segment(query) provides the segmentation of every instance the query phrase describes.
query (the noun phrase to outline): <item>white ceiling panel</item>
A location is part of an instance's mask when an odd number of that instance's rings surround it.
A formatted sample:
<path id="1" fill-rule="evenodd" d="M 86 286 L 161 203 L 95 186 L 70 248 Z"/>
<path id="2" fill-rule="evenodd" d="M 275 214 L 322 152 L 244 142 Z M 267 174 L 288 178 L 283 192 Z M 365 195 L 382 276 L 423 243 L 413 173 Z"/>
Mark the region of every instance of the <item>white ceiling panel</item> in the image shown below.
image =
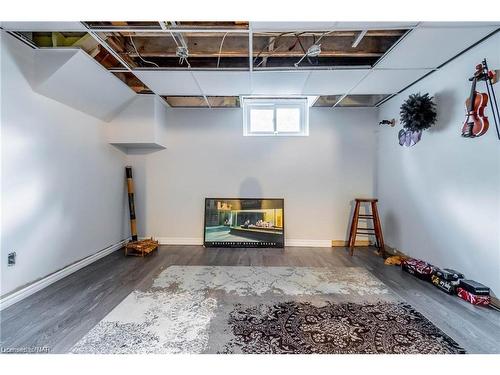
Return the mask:
<path id="1" fill-rule="evenodd" d="M 242 71 L 197 71 L 193 73 L 196 77 L 204 93 L 207 95 L 223 96 L 249 94 L 250 92 L 250 73 Z"/>
<path id="2" fill-rule="evenodd" d="M 426 28 L 418 28 L 413 30 L 391 51 L 376 65 L 375 69 L 382 68 L 413 69 L 424 68 L 435 68 L 437 67 L 495 30 L 495 26 L 488 26 L 486 27 L 472 27 L 464 28 L 448 27 L 440 28 L 436 27 Z"/>
<path id="3" fill-rule="evenodd" d="M 332 95 L 343 94 L 348 91 L 367 74 L 371 71 L 367 69 L 357 69 L 345 70 L 341 70 L 330 70 L 312 71 L 303 88 L 303 94 L 312 95 Z"/>
<path id="4" fill-rule="evenodd" d="M 136 97 L 135 93 L 121 81 L 109 72 L 82 50 L 62 49 L 36 49 L 34 53 L 34 62 L 35 66 L 33 88 L 36 92 L 103 120 L 108 121 L 129 102 Z"/>
<path id="5" fill-rule="evenodd" d="M 423 22 L 419 25 L 426 28 L 433 27 L 441 27 L 439 28 L 447 27 L 458 28 L 458 27 L 462 28 L 475 27 L 482 27 L 493 26 L 500 27 L 500 21 L 482 22 L 473 22 L 469 21 L 459 22 L 451 22 Z"/>
<path id="6" fill-rule="evenodd" d="M 419 23 L 416 22 L 337 22 L 335 29 L 342 30 L 370 30 L 393 29 L 406 29 L 414 27 Z"/>
<path id="7" fill-rule="evenodd" d="M 253 32 L 264 31 L 313 31 L 330 30 L 334 29 L 338 22 L 249 22 Z"/>
<path id="8" fill-rule="evenodd" d="M 259 95 L 301 95 L 309 73 L 308 71 L 290 71 L 286 72 L 270 71 L 255 71 L 252 76 L 252 94 Z"/>
<path id="9" fill-rule="evenodd" d="M 86 29 L 82 23 L 78 22 L 1 22 L 0 24 L 3 29 L 10 31 L 85 31 Z"/>
<path id="10" fill-rule="evenodd" d="M 413 27 L 418 24 L 415 22 L 250 22 L 251 27 L 253 32 L 264 31 L 305 31 L 350 30 L 363 30 L 392 29 L 404 29 Z"/>
<path id="11" fill-rule="evenodd" d="M 355 87 L 349 94 L 391 94 L 396 93 L 408 85 L 412 83 L 430 71 L 429 69 L 414 69 L 412 70 L 374 70 L 369 73 L 367 77 L 362 80 L 360 84 Z"/>
<path id="12" fill-rule="evenodd" d="M 191 72 L 187 71 L 134 71 L 137 77 L 153 91 L 159 95 L 187 95 L 198 96 L 202 94 Z"/>

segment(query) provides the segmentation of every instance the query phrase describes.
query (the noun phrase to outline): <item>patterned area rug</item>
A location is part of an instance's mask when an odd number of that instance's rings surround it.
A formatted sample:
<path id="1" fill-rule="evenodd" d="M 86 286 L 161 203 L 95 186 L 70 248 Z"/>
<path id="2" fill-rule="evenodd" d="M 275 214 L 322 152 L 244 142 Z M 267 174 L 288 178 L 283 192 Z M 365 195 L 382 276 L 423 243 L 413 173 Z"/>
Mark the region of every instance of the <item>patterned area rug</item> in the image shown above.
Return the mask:
<path id="1" fill-rule="evenodd" d="M 294 353 L 465 353 L 463 349 L 412 307 L 398 300 L 382 283 L 363 268 L 255 267 L 224 267 L 172 266 L 163 271 L 146 290 L 136 290 L 127 297 L 71 349 L 72 353 Z"/>

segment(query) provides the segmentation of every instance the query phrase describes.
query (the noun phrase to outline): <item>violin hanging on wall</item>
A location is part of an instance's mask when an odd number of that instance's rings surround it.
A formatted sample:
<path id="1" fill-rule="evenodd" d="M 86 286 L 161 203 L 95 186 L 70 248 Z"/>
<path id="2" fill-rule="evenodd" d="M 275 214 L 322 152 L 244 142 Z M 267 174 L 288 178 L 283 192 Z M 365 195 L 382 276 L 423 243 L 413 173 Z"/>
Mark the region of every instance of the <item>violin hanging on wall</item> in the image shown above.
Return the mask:
<path id="1" fill-rule="evenodd" d="M 476 92 L 476 87 L 477 81 L 483 78 L 483 68 L 482 64 L 476 65 L 476 70 L 473 77 L 468 80 L 472 81 L 470 94 L 465 103 L 466 107 L 466 115 L 462 130 L 462 136 L 469 138 L 478 137 L 486 133 L 489 127 L 489 122 L 487 117 L 485 116 L 484 111 L 488 103 L 488 95 L 485 93 Z"/>
<path id="2" fill-rule="evenodd" d="M 483 59 L 482 63 L 477 65 L 474 75 L 468 80 L 472 81 L 470 94 L 465 103 L 466 107 L 466 116 L 462 128 L 462 136 L 468 138 L 473 138 L 478 137 L 486 133 L 489 127 L 489 122 L 488 118 L 485 114 L 485 110 L 489 100 L 491 99 L 492 109 L 492 113 L 497 133 L 498 139 L 500 139 L 500 131 L 499 126 L 500 116 L 493 86 L 493 82 L 496 81 L 496 77 L 495 72 L 489 70 L 486 59 Z M 476 91 L 476 85 L 478 81 L 485 81 L 488 94 Z"/>

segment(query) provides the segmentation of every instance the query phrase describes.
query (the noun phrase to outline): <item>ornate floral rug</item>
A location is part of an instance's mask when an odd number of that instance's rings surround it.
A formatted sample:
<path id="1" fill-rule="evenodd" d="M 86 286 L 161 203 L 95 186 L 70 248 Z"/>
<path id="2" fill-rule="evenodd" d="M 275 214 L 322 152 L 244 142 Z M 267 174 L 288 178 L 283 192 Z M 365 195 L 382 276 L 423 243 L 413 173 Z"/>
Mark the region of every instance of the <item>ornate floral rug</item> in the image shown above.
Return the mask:
<path id="1" fill-rule="evenodd" d="M 463 349 L 412 307 L 397 299 L 385 285 L 363 268 L 353 267 L 330 268 L 288 267 L 233 267 L 171 266 L 158 275 L 151 285 L 142 290 L 136 290 L 128 296 L 72 348 L 73 353 L 256 353 L 288 354 L 383 353 L 465 353 Z"/>

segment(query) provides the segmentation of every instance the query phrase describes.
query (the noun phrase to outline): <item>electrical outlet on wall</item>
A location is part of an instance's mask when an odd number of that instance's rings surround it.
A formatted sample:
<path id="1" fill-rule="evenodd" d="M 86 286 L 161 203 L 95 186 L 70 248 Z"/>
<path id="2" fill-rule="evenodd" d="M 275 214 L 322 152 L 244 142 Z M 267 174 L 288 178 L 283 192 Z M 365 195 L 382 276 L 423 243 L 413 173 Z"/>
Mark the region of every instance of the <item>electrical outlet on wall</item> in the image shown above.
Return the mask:
<path id="1" fill-rule="evenodd" d="M 16 262 L 16 252 L 12 252 L 8 254 L 8 266 L 14 266 Z"/>

